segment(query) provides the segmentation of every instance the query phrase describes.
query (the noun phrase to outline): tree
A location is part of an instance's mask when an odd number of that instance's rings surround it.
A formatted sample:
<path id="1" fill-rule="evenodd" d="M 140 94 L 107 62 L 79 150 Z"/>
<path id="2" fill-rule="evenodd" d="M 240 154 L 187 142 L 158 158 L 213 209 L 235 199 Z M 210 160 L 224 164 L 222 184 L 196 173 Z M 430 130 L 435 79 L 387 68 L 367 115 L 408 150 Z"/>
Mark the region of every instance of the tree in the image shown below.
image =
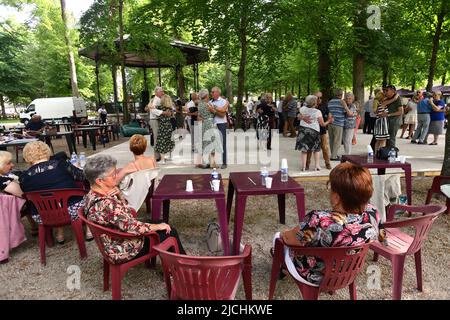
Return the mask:
<path id="1" fill-rule="evenodd" d="M 70 75 L 72 92 L 72 96 L 79 97 L 77 75 L 75 61 L 70 40 L 69 31 L 69 27 L 66 9 L 66 5 L 65 0 L 60 0 L 61 6 L 61 11 L 62 19 L 64 26 L 64 36 L 67 48 L 69 65 L 70 69 Z"/>

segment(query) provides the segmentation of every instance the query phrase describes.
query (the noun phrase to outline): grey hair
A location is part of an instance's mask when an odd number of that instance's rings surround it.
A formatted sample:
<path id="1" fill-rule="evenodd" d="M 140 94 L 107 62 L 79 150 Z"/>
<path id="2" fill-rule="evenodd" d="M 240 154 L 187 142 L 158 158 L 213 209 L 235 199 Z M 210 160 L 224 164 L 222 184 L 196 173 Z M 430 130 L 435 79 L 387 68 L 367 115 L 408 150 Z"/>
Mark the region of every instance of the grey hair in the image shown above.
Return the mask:
<path id="1" fill-rule="evenodd" d="M 348 92 L 345 94 L 345 98 L 350 98 L 350 97 L 354 98 L 355 97 L 353 93 L 352 92 Z"/>
<path id="2" fill-rule="evenodd" d="M 314 106 L 318 99 L 318 97 L 314 95 L 309 95 L 305 98 L 305 102 L 307 106 L 307 107 L 311 108 L 310 107 Z"/>
<path id="3" fill-rule="evenodd" d="M 155 93 L 159 93 L 157 92 L 162 91 L 164 90 L 162 87 L 158 86 L 156 87 L 155 88 Z"/>
<path id="4" fill-rule="evenodd" d="M 199 94 L 200 99 L 204 99 L 208 94 L 209 96 L 209 92 L 208 89 L 202 89 L 200 90 L 198 96 Z"/>
<path id="5" fill-rule="evenodd" d="M 212 88 L 211 91 L 211 92 L 216 91 L 220 94 L 221 94 L 221 89 L 218 87 L 216 86 Z"/>
<path id="6" fill-rule="evenodd" d="M 335 91 L 335 97 L 341 97 L 343 93 L 343 90 L 339 88 L 338 87 Z"/>
<path id="7" fill-rule="evenodd" d="M 434 90 L 433 93 L 435 95 L 439 95 L 441 97 L 442 96 L 442 92 L 438 90 Z"/>
<path id="8" fill-rule="evenodd" d="M 83 169 L 86 178 L 91 186 L 96 184 L 95 181 L 99 178 L 101 179 L 105 177 L 106 173 L 112 168 L 116 167 L 117 161 L 116 159 L 109 155 L 97 155 L 94 157 L 86 159 L 86 163 Z"/>

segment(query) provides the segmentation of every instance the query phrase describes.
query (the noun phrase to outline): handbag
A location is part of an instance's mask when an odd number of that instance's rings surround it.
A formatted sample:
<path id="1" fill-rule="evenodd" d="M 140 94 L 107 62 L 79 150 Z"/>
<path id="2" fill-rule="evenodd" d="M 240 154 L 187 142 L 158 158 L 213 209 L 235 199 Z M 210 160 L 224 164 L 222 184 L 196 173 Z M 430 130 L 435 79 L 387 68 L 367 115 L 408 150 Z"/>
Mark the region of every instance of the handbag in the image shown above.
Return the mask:
<path id="1" fill-rule="evenodd" d="M 376 158 L 382 160 L 388 160 L 389 156 L 389 151 L 390 153 L 391 148 L 387 147 L 382 147 L 377 151 Z M 395 150 L 395 156 L 398 157 L 398 155 L 399 149 L 396 147 L 392 148 Z"/>
<path id="2" fill-rule="evenodd" d="M 219 224 L 212 221 L 208 223 L 206 233 L 206 241 L 207 247 L 210 253 L 217 255 L 221 253 L 223 249 L 222 247 L 221 230 Z"/>

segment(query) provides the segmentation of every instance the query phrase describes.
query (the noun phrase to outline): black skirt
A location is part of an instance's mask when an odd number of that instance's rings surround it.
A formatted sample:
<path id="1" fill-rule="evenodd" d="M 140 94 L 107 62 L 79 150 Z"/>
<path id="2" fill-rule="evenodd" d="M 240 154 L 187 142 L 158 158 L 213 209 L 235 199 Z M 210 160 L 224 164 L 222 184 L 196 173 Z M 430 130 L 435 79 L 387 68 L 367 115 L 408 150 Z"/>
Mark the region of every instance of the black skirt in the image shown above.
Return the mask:
<path id="1" fill-rule="evenodd" d="M 304 152 L 317 152 L 321 150 L 321 145 L 320 132 L 313 129 L 301 126 L 300 126 L 297 137 L 295 149 Z"/>

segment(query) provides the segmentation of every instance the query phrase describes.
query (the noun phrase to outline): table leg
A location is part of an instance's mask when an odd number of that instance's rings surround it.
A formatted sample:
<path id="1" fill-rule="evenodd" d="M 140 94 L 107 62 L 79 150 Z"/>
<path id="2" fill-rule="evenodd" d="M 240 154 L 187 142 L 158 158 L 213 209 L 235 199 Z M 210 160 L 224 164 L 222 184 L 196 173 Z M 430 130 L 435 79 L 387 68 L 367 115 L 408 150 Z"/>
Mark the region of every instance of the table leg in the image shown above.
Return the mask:
<path id="1" fill-rule="evenodd" d="M 229 224 L 231 210 L 232 206 L 232 204 L 234 193 L 234 186 L 231 180 L 229 180 L 228 188 L 227 201 L 227 220 Z"/>
<path id="2" fill-rule="evenodd" d="M 170 201 L 170 200 L 163 200 L 163 221 L 166 223 L 168 223 L 169 219 Z"/>
<path id="3" fill-rule="evenodd" d="M 410 166 L 408 167 L 403 168 L 405 172 L 405 180 L 407 195 L 408 201 L 408 205 L 412 205 L 412 181 L 411 168 Z"/>
<path id="4" fill-rule="evenodd" d="M 236 195 L 235 212 L 234 230 L 233 237 L 233 254 L 235 255 L 239 255 L 240 242 L 242 233 L 244 217 L 245 209 L 246 202 L 247 196 L 240 195 Z"/>
<path id="5" fill-rule="evenodd" d="M 279 216 L 280 222 L 281 224 L 285 224 L 285 203 L 286 195 L 284 194 L 278 194 L 278 202 Z"/>
<path id="6" fill-rule="evenodd" d="M 223 198 L 219 199 L 215 199 L 216 205 L 218 212 L 219 223 L 221 230 L 221 236 L 223 247 L 224 256 L 226 256 L 230 255 L 229 239 L 228 230 L 228 225 L 226 207 L 225 200 L 226 199 Z"/>
<path id="7" fill-rule="evenodd" d="M 83 130 L 82 133 L 82 141 L 84 148 L 87 148 L 87 131 Z"/>
<path id="8" fill-rule="evenodd" d="M 73 134 L 65 135 L 65 136 L 67 144 L 69 149 L 69 153 L 72 154 L 73 152 L 77 153 L 76 147 L 74 134 L 72 133 Z"/>
<path id="9" fill-rule="evenodd" d="M 89 133 L 91 141 L 92 146 L 94 151 L 96 150 L 96 133 L 95 131 L 97 130 L 89 130 Z"/>
<path id="10" fill-rule="evenodd" d="M 295 193 L 297 206 L 297 210 L 298 214 L 299 222 L 303 221 L 304 218 L 306 213 L 305 210 L 305 199 L 304 192 L 303 191 Z"/>
<path id="11" fill-rule="evenodd" d="M 152 206 L 151 219 L 154 221 L 160 220 L 161 212 L 161 208 L 162 200 L 153 198 L 152 201 Z"/>

